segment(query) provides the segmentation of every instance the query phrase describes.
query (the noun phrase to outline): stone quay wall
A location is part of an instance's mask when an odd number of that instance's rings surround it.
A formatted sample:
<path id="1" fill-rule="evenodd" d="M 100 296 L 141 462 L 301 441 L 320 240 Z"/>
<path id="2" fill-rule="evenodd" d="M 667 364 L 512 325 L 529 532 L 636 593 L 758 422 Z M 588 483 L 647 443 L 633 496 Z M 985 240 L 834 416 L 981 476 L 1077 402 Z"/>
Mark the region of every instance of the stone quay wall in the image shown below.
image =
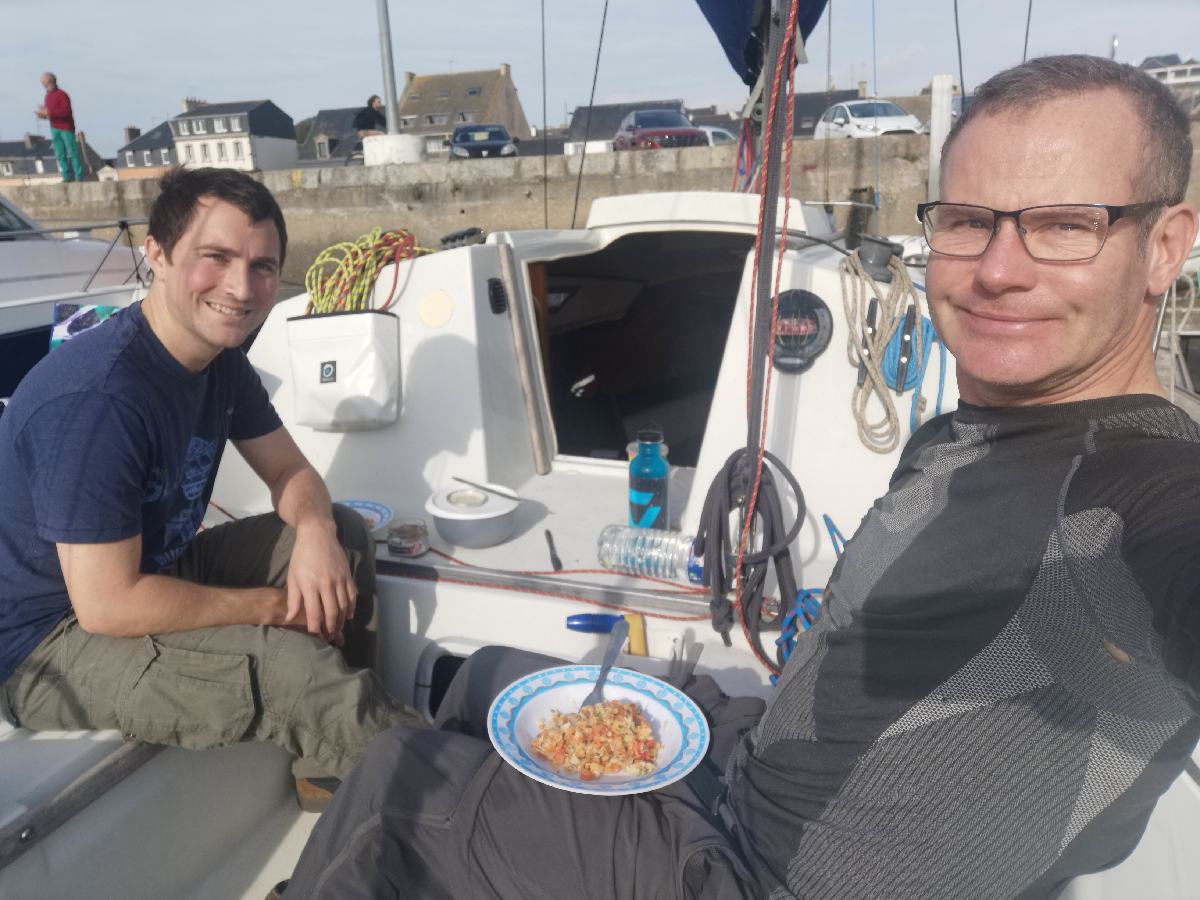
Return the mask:
<path id="1" fill-rule="evenodd" d="M 289 248 L 284 280 L 299 283 L 313 258 L 328 245 L 355 238 L 376 228 L 406 228 L 414 233 L 420 245 L 436 248 L 443 235 L 473 226 L 492 231 L 549 227 L 555 229 L 584 226 L 592 199 L 603 196 L 665 191 L 729 191 L 734 177 L 735 147 L 726 146 L 587 155 L 461 161 L 433 160 L 415 164 L 368 167 L 314 167 L 256 173 L 279 200 L 288 224 Z M 793 197 L 812 200 L 869 199 L 877 181 L 881 188 L 881 208 L 873 231 L 890 235 L 916 232 L 915 205 L 927 196 L 928 138 L 922 135 L 894 135 L 875 140 L 819 141 L 799 138 L 793 145 L 790 192 Z M 145 217 L 158 191 L 155 179 L 60 184 L 0 183 L 0 191 L 46 227 Z M 1200 204 L 1200 174 L 1192 180 L 1190 199 Z M 1193 125 L 1193 140 L 1200 148 L 1200 126 Z M 838 207 L 839 221 L 844 223 L 847 207 Z"/>

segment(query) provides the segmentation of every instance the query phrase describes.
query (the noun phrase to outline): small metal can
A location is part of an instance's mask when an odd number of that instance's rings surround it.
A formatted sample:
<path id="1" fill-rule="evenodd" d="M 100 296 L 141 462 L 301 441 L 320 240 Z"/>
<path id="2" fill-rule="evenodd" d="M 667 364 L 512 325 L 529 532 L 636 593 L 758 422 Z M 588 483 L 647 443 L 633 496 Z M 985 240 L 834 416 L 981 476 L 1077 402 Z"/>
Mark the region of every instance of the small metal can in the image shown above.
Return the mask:
<path id="1" fill-rule="evenodd" d="M 429 537 L 425 521 L 420 518 L 401 518 L 394 521 L 389 525 L 387 544 L 389 554 L 393 556 L 408 557 L 418 557 L 429 550 Z"/>

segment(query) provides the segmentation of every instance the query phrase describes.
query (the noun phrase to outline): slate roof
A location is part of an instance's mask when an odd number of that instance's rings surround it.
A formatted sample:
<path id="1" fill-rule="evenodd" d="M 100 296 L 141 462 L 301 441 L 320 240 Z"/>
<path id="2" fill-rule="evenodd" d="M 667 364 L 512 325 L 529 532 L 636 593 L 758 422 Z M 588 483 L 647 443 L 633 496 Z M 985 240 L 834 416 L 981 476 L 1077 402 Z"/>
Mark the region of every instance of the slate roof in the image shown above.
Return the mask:
<path id="1" fill-rule="evenodd" d="M 174 147 L 174 139 L 169 122 L 164 121 L 148 131 L 142 134 L 129 143 L 118 149 L 117 154 L 118 161 L 122 158 L 125 151 L 151 150 Z"/>
<path id="2" fill-rule="evenodd" d="M 1140 65 L 1139 68 L 1144 69 L 1154 69 L 1183 64 L 1178 54 L 1163 55 L 1147 57 Z"/>
<path id="3" fill-rule="evenodd" d="M 246 132 L 256 137 L 273 137 L 295 140 L 294 122 L 286 113 L 270 100 L 252 100 L 215 103 L 205 103 L 173 117 L 172 121 L 192 120 L 230 115 L 244 115 L 246 119 Z M 198 136 L 203 139 L 211 137 L 215 131 Z M 178 135 L 185 139 L 197 136 L 193 134 L 188 136 Z"/>
<path id="4" fill-rule="evenodd" d="M 239 101 L 216 103 L 205 103 L 187 112 L 183 112 L 173 117 L 176 119 L 193 118 L 211 115 L 221 115 L 245 113 L 271 101 L 267 100 L 252 100 L 248 101 Z"/>
<path id="5" fill-rule="evenodd" d="M 356 148 L 360 149 L 360 141 L 353 126 L 353 119 L 363 106 L 319 110 L 314 118 L 305 140 L 299 147 L 298 161 L 321 164 L 339 160 L 344 161 Z M 327 159 L 319 159 L 317 155 L 317 139 L 321 136 L 327 137 L 330 154 Z"/>
<path id="6" fill-rule="evenodd" d="M 567 140 L 572 143 L 586 140 L 611 140 L 615 135 L 622 121 L 628 113 L 640 110 L 670 109 L 684 113 L 683 101 L 679 99 L 596 105 L 591 108 L 590 128 L 588 125 L 588 106 L 577 107 L 573 112 L 569 126 Z"/>
<path id="7" fill-rule="evenodd" d="M 24 140 L 12 141 L 0 141 L 0 161 L 12 163 L 13 176 L 35 176 L 59 173 L 50 138 L 34 135 L 32 139 L 31 146 L 27 148 Z M 85 140 L 80 147 L 84 163 L 85 174 L 93 173 L 106 164 L 104 160 Z M 40 158 L 43 162 L 43 172 L 37 172 L 36 162 Z"/>

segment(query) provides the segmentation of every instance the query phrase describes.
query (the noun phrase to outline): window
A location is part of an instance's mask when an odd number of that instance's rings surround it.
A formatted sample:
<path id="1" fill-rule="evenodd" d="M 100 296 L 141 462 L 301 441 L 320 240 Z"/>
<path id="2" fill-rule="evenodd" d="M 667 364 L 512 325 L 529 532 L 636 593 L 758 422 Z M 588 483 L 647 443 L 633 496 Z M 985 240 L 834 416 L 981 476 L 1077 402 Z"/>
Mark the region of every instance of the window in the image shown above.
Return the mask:
<path id="1" fill-rule="evenodd" d="M 443 139 L 440 137 L 426 139 L 426 150 L 427 154 L 434 154 L 445 153 L 446 149 L 443 143 Z"/>
<path id="2" fill-rule="evenodd" d="M 11 162 L 0 162 L 0 174 L 11 176 L 13 173 L 13 167 Z"/>
<path id="3" fill-rule="evenodd" d="M 189 131 L 189 125 L 187 121 L 179 121 L 178 124 L 178 132 L 180 136 L 188 136 L 190 132 Z"/>
<path id="4" fill-rule="evenodd" d="M 226 120 L 222 117 L 218 117 L 213 121 L 214 127 L 214 133 L 226 133 Z"/>
<path id="5" fill-rule="evenodd" d="M 814 121 L 812 117 L 804 116 L 801 120 L 801 129 L 810 129 L 814 127 Z"/>
<path id="6" fill-rule="evenodd" d="M 203 120 L 196 120 L 192 123 L 193 129 L 193 133 L 197 135 L 204 134 L 206 133 L 206 127 Z"/>
<path id="7" fill-rule="evenodd" d="M 126 151 L 125 153 L 126 167 L 133 167 L 136 165 L 133 151 Z"/>
<path id="8" fill-rule="evenodd" d="M 233 145 L 233 153 L 235 161 L 243 159 L 243 142 L 237 140 Z"/>
<path id="9" fill-rule="evenodd" d="M 208 142 L 205 142 L 200 145 L 201 155 L 201 159 L 204 163 L 210 161 L 210 151 Z"/>
<path id="10" fill-rule="evenodd" d="M 241 126 L 240 117 L 236 116 L 231 116 L 229 119 L 229 131 L 236 132 L 241 130 Z"/>
<path id="11" fill-rule="evenodd" d="M 143 164 L 147 166 L 153 165 L 152 154 L 151 150 L 145 150 L 142 152 L 143 156 Z"/>
<path id="12" fill-rule="evenodd" d="M 225 142 L 216 142 L 217 159 L 220 161 L 225 161 L 227 157 L 227 152 Z"/>
<path id="13" fill-rule="evenodd" d="M 444 88 L 440 90 L 439 89 L 438 98 L 442 99 L 450 97 L 451 92 L 449 88 Z"/>
<path id="14" fill-rule="evenodd" d="M 408 128 L 416 124 L 417 117 L 412 115 L 400 117 L 400 128 Z"/>
<path id="15" fill-rule="evenodd" d="M 329 142 L 327 136 L 321 136 L 316 139 L 315 145 L 316 147 L 316 155 L 318 159 L 327 159 L 330 157 Z"/>
<path id="16" fill-rule="evenodd" d="M 35 159 L 35 169 L 38 174 L 45 174 L 45 169 L 44 162 L 41 158 Z"/>
<path id="17" fill-rule="evenodd" d="M 187 161 L 191 162 L 195 161 L 194 147 L 191 143 L 185 144 L 185 156 Z"/>
<path id="18" fill-rule="evenodd" d="M 418 92 L 410 95 L 407 99 L 411 101 L 417 101 L 421 99 L 421 94 Z"/>
<path id="19" fill-rule="evenodd" d="M 170 165 L 170 150 L 167 148 L 162 148 L 160 151 L 160 155 L 161 161 L 163 165 Z"/>
<path id="20" fill-rule="evenodd" d="M 427 116 L 427 123 L 431 125 L 445 125 L 448 121 L 448 114 L 436 114 Z"/>
<path id="21" fill-rule="evenodd" d="M 476 96 L 480 96 L 482 92 L 482 88 L 478 86 L 474 86 L 472 87 L 468 87 L 466 91 L 467 96 L 473 97 Z"/>
<path id="22" fill-rule="evenodd" d="M 477 118 L 477 114 L 473 112 L 460 112 L 457 116 L 457 121 L 463 123 L 474 123 Z"/>

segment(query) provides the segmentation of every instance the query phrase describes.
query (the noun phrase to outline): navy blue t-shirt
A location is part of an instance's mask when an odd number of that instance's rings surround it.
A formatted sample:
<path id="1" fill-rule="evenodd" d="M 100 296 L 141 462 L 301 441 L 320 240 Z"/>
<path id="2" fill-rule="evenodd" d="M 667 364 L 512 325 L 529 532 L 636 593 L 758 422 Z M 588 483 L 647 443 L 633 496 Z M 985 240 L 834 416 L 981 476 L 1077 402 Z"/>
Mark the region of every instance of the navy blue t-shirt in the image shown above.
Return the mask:
<path id="1" fill-rule="evenodd" d="M 195 535 L 205 512 L 226 440 L 253 439 L 278 429 L 281 423 L 258 376 L 241 350 L 224 350 L 202 373 L 192 373 L 174 359 L 150 329 L 139 303 L 49 353 L 20 383 L 0 423 L 0 681 L 6 680 L 25 657 L 71 608 L 55 543 L 107 543 L 142 535 L 141 572 L 156 573 L 176 559 Z"/>

